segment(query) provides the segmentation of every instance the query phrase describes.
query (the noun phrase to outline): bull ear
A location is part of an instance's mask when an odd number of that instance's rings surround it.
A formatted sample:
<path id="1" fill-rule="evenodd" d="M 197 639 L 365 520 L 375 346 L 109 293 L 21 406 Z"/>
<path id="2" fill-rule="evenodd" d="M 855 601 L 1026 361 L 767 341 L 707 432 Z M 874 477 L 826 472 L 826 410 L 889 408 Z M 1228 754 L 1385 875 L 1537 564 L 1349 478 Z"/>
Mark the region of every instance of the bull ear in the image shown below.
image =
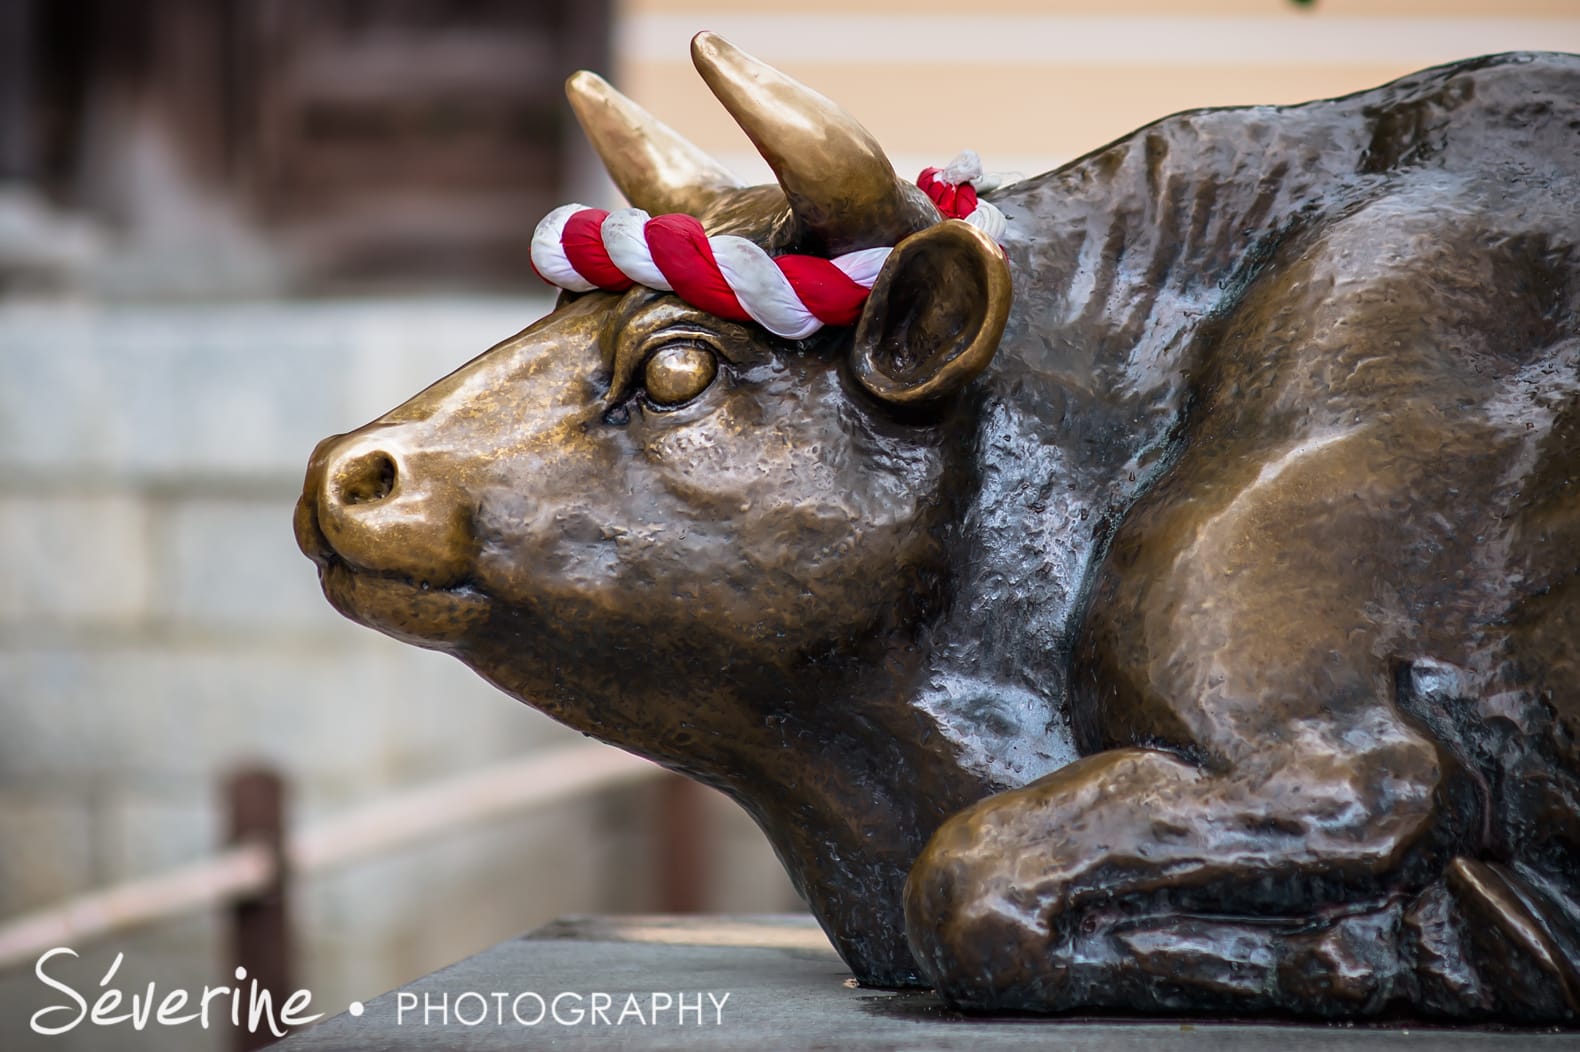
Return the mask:
<path id="1" fill-rule="evenodd" d="M 999 344 L 1010 309 L 1012 294 L 1010 272 L 1002 250 L 988 235 L 963 221 L 949 220 L 909 237 L 892 250 L 873 286 L 855 332 L 852 354 L 853 375 L 869 393 L 887 403 L 909 406 L 941 399 L 961 389 L 988 365 Z"/>

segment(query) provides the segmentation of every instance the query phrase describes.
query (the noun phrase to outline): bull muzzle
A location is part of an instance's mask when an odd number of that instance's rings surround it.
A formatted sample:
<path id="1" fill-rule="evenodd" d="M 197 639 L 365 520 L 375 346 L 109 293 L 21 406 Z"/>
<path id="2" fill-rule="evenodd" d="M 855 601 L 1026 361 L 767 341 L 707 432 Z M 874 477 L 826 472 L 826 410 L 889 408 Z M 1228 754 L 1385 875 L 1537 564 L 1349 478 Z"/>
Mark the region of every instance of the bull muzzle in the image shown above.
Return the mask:
<path id="1" fill-rule="evenodd" d="M 374 424 L 349 434 L 331 437 L 318 444 L 310 461 L 294 520 L 297 541 L 303 552 L 324 569 L 338 561 L 357 573 L 404 579 L 419 589 L 450 588 L 464 581 L 473 563 L 474 547 L 464 501 L 429 460 L 412 446 L 409 425 Z"/>

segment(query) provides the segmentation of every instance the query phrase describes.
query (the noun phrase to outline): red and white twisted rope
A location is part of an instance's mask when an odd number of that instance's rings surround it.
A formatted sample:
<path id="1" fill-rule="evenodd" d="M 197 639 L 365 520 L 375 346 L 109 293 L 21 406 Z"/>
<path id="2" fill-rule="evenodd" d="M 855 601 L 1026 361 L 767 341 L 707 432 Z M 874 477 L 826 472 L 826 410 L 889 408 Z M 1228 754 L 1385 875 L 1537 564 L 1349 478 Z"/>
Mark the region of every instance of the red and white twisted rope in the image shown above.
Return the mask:
<path id="1" fill-rule="evenodd" d="M 829 259 L 805 255 L 770 256 L 751 240 L 729 235 L 708 237 L 698 219 L 682 214 L 651 215 L 635 207 L 612 212 L 571 203 L 551 211 L 535 230 L 531 253 L 534 268 L 545 281 L 571 291 L 623 291 L 637 284 L 674 293 L 686 303 L 731 321 L 754 321 L 781 337 L 800 340 L 826 325 L 853 325 L 892 246 L 870 248 Z M 944 169 L 927 168 L 917 182 L 947 218 L 961 218 L 999 240 L 1007 224 L 1001 211 L 978 198 L 977 190 L 991 188 L 975 154 L 967 150 Z"/>

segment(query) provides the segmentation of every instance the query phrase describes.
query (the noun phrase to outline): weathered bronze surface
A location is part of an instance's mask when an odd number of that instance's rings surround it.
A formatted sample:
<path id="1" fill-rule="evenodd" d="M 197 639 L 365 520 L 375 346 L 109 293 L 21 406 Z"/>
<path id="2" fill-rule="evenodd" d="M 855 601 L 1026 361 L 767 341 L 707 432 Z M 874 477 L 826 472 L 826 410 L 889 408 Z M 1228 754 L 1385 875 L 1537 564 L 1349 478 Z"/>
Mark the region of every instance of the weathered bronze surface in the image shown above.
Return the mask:
<path id="1" fill-rule="evenodd" d="M 693 47 L 701 73 L 775 168 L 783 186 L 747 190 L 590 74 L 571 79 L 572 102 L 620 187 L 649 210 L 680 207 L 777 250 L 837 251 L 899 242 L 857 327 L 793 343 L 710 317 L 652 290 L 566 296 L 553 313 L 366 427 L 325 441 L 312 457 L 295 527 L 332 603 L 348 616 L 399 638 L 453 653 L 503 689 L 571 725 L 723 788 L 756 817 L 848 964 L 870 984 L 932 983 L 957 1004 L 991 1009 L 1263 1012 L 1573 1021 L 1580 1010 L 1580 57 L 1511 54 L 1436 68 L 1343 100 L 1173 115 L 1057 170 L 989 195 L 1010 219 L 1003 248 L 930 210 L 844 111 L 706 34 Z"/>

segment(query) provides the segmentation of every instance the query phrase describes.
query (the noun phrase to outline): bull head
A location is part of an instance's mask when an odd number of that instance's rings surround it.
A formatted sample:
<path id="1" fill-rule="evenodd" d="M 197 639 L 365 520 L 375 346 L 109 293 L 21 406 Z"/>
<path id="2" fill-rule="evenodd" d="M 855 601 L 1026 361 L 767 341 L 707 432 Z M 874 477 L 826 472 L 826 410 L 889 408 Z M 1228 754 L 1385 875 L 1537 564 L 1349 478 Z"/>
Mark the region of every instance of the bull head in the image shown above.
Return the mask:
<path id="1" fill-rule="evenodd" d="M 859 846 L 879 827 L 917 824 L 895 840 L 909 852 L 939 819 L 982 790 L 927 801 L 925 818 L 898 817 L 859 786 L 863 764 L 935 764 L 901 702 L 918 665 L 911 644 L 942 600 L 950 570 L 940 536 L 956 499 L 963 456 L 943 408 L 992 358 L 1011 306 L 1008 270 L 998 246 L 971 226 L 941 219 L 928 199 L 897 177 L 875 140 L 838 106 L 706 33 L 692 43 L 701 75 L 772 166 L 779 185 L 744 189 L 719 166 L 589 72 L 569 79 L 571 105 L 619 188 L 638 208 L 694 213 L 710 232 L 746 236 L 769 250 L 832 253 L 895 244 L 857 326 L 793 342 L 708 315 L 653 289 L 563 295 L 554 312 L 358 431 L 324 440 L 313 455 L 294 523 L 301 548 L 317 563 L 326 597 L 346 616 L 408 642 L 453 653 L 503 689 L 574 727 L 726 788 L 754 812 L 788 862 L 800 837 L 819 837 L 817 812 Z M 866 948 L 840 945 L 866 977 L 904 978 L 910 962 L 863 960 Z M 869 908 L 896 912 L 876 926 L 898 932 L 898 886 L 910 856 L 889 860 L 894 886 Z M 792 865 L 792 875 L 815 899 L 824 880 Z"/>

